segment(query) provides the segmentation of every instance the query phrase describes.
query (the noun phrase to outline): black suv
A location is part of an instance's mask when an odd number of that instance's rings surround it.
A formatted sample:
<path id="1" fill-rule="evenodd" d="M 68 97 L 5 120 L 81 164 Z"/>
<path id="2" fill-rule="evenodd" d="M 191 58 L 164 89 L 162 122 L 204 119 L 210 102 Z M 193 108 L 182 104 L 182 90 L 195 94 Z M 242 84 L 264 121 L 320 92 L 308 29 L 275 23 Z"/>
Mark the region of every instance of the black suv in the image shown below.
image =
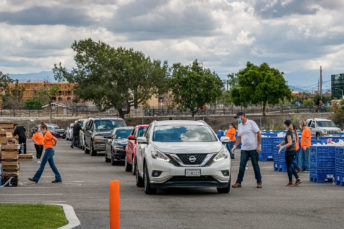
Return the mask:
<path id="1" fill-rule="evenodd" d="M 113 118 L 89 118 L 86 124 L 85 125 L 84 133 L 85 147 L 85 152 L 86 154 L 90 153 L 92 157 L 93 156 L 96 156 L 98 151 L 104 151 L 106 150 L 105 137 L 109 136 L 114 128 L 121 127 L 125 127 L 126 125 L 125 121 L 124 120 L 120 118 L 115 117 Z"/>

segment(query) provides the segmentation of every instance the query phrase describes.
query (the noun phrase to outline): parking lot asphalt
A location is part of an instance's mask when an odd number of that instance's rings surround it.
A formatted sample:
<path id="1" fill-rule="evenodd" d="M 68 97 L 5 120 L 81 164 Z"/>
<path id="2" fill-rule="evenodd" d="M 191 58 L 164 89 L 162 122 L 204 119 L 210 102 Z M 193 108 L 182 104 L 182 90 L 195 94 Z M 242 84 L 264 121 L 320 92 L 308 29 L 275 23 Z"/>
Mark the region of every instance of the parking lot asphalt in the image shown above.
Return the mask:
<path id="1" fill-rule="evenodd" d="M 232 189 L 230 194 L 218 194 L 215 189 L 177 189 L 161 191 L 156 195 L 145 195 L 142 188 L 135 187 L 135 176 L 125 172 L 123 166 L 112 166 L 104 161 L 104 156 L 91 157 L 79 149 L 70 149 L 70 142 L 61 140 L 56 148 L 56 164 L 61 173 L 63 180 L 63 184 L 51 184 L 54 177 L 48 164 L 38 185 L 31 183 L 26 179 L 33 176 L 39 165 L 35 161 L 21 162 L 20 186 L 0 188 L 0 203 L 63 203 L 72 205 L 81 222 L 83 228 L 109 228 L 109 181 L 114 180 L 120 180 L 121 220 L 121 228 L 186 228 L 190 229 L 211 228 L 310 228 L 314 229 L 321 228 L 342 229 L 344 224 L 344 187 L 331 184 L 320 184 L 308 182 L 308 173 L 302 173 L 301 178 L 305 181 L 298 187 L 285 187 L 287 180 L 287 174 L 273 171 L 272 162 L 260 162 L 263 179 L 263 189 L 256 189 L 253 170 L 251 164 L 246 171 L 242 189 Z M 233 160 L 232 181 L 237 177 L 239 159 Z M 34 149 L 31 141 L 28 141 L 29 153 L 33 153 Z"/>

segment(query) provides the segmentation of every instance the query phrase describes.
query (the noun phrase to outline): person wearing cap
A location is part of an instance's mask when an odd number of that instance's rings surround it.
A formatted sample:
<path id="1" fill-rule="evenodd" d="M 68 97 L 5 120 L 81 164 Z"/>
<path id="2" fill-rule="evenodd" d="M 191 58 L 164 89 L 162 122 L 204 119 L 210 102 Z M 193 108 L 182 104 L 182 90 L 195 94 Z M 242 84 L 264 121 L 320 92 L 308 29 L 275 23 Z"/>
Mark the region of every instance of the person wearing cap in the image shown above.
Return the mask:
<path id="1" fill-rule="evenodd" d="M 243 180 L 246 164 L 250 157 L 257 182 L 257 188 L 262 188 L 262 178 L 258 161 L 258 156 L 261 151 L 261 133 L 259 128 L 257 124 L 252 120 L 247 119 L 244 112 L 238 112 L 235 117 L 239 123 L 238 130 L 238 137 L 236 142 L 232 150 L 234 151 L 242 141 L 241 152 L 239 173 L 236 182 L 232 187 L 235 188 L 241 188 L 241 184 Z"/>
<path id="2" fill-rule="evenodd" d="M 280 154 L 280 152 L 284 149 L 286 149 L 285 154 L 285 159 L 286 163 L 289 182 L 286 185 L 287 187 L 299 185 L 302 182 L 297 173 L 293 162 L 294 162 L 296 155 L 296 135 L 294 129 L 293 131 L 293 126 L 291 120 L 285 120 L 284 125 L 287 131 L 285 138 L 285 140 L 278 145 L 279 149 L 278 153 Z M 295 184 L 293 184 L 292 179 L 293 174 L 294 175 L 296 180 Z"/>

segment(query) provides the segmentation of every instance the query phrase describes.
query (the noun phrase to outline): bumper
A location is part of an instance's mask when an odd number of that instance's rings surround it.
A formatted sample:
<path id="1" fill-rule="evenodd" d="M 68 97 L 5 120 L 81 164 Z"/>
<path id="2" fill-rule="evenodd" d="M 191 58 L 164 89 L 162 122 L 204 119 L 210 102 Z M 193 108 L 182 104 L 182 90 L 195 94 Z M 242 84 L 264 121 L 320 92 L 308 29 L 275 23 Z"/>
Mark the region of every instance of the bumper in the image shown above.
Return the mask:
<path id="1" fill-rule="evenodd" d="M 94 150 L 97 151 L 105 151 L 106 149 L 106 144 L 104 143 L 94 143 L 93 146 Z"/>
<path id="2" fill-rule="evenodd" d="M 147 164 L 150 177 L 150 182 L 153 187 L 164 188 L 174 188 L 172 187 L 181 188 L 208 187 L 225 187 L 229 185 L 231 166 L 231 162 L 230 158 L 228 158 L 219 162 L 214 162 L 210 165 L 205 167 L 178 167 L 168 162 L 165 162 L 153 159 L 149 160 L 151 162 Z M 198 177 L 190 177 L 186 176 L 186 169 L 200 169 L 202 175 Z M 157 177 L 152 176 L 153 171 L 161 171 L 161 174 Z M 227 171 L 229 175 L 224 175 L 222 171 Z"/>
<path id="3" fill-rule="evenodd" d="M 125 159 L 126 151 L 124 150 L 115 150 L 112 154 L 113 158 L 117 161 L 123 161 L 124 163 Z"/>

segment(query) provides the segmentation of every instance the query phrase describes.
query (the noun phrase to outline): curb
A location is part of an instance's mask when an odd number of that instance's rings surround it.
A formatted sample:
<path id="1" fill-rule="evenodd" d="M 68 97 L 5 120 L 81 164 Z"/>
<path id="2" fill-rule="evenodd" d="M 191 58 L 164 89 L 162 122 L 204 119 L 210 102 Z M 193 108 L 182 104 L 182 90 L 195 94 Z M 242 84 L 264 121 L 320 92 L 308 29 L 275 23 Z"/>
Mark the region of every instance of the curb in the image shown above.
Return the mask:
<path id="1" fill-rule="evenodd" d="M 68 222 L 68 224 L 62 227 L 58 228 L 59 229 L 81 229 L 81 225 L 79 219 L 78 219 L 72 206 L 71 205 L 63 204 L 57 204 L 49 203 L 52 205 L 60 206 L 63 208 L 66 218 Z"/>

